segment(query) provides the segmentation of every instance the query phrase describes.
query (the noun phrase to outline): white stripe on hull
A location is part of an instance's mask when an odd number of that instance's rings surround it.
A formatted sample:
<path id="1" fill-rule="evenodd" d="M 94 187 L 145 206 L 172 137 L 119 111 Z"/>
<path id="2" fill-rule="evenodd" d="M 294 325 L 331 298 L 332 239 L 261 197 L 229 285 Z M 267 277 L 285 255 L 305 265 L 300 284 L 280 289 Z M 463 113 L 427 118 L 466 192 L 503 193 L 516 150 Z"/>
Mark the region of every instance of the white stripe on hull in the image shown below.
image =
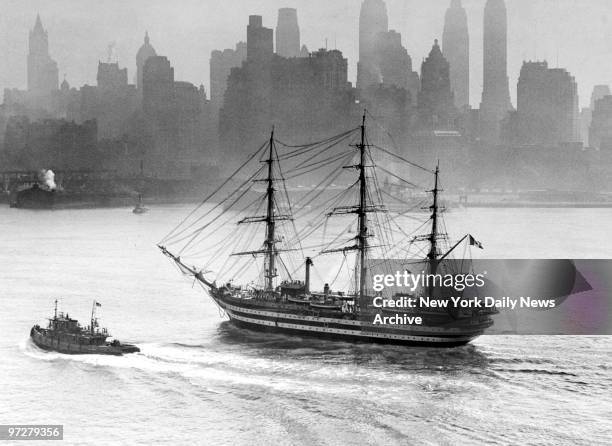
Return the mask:
<path id="1" fill-rule="evenodd" d="M 474 336 L 467 336 L 445 337 L 401 335 L 396 334 L 372 332 L 357 330 L 352 330 L 313 326 L 297 324 L 293 324 L 250 318 L 228 312 L 229 317 L 238 321 L 258 325 L 292 330 L 313 332 L 351 336 L 367 339 L 385 339 L 411 342 L 430 343 L 455 343 L 468 342 L 474 338 Z"/>
<path id="2" fill-rule="evenodd" d="M 228 304 L 219 300 L 217 301 L 229 314 L 234 315 L 236 311 L 242 313 L 277 319 L 292 319 L 298 321 L 303 321 L 316 322 L 324 324 L 334 323 L 333 324 L 347 325 L 347 330 L 337 329 L 343 331 L 348 331 L 351 333 L 363 333 L 362 329 L 381 329 L 383 326 L 358 320 L 352 320 L 299 315 L 288 313 L 283 313 L 261 310 L 257 310 Z M 415 333 L 422 332 L 427 333 L 442 334 L 454 336 L 465 336 L 465 328 L 445 328 L 422 325 L 417 326 L 385 327 L 401 331 L 409 331 Z M 252 319 L 257 321 L 262 325 L 268 325 L 261 322 L 271 322 L 258 319 Z M 304 327 L 304 324 L 296 324 L 297 327 Z M 423 336 L 418 336 L 420 340 Z"/>
<path id="3" fill-rule="evenodd" d="M 250 324 L 268 327 L 306 332 L 348 336 L 364 339 L 382 339 L 409 342 L 431 343 L 438 344 L 468 342 L 478 335 L 467 335 L 458 329 L 443 330 L 438 327 L 424 327 L 420 329 L 409 328 L 412 334 L 386 333 L 367 330 L 367 328 L 381 328 L 378 326 L 360 321 L 297 315 L 244 308 L 218 301 L 221 306 L 226 310 L 230 319 Z M 347 325 L 347 329 L 283 322 L 248 317 L 235 312 L 250 314 L 277 319 L 289 319 L 316 322 L 324 324 L 329 323 Z M 436 331 L 451 335 L 445 337 L 415 334 L 414 331 Z"/>

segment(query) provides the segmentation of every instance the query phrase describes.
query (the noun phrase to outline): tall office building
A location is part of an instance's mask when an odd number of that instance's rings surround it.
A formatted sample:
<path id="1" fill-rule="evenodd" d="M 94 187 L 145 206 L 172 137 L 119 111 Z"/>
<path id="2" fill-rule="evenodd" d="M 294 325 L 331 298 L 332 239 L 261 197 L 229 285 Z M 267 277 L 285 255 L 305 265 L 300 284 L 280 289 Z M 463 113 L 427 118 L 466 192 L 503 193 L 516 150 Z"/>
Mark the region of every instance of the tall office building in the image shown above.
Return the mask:
<path id="1" fill-rule="evenodd" d="M 466 10 L 462 7 L 461 0 L 452 0 L 450 7 L 446 12 L 443 36 L 443 44 L 442 49 L 444 56 L 448 61 L 450 65 L 451 88 L 454 93 L 455 106 L 460 109 L 468 107 L 470 98 L 469 89 L 470 76 L 469 71 L 469 37 Z"/>
<path id="2" fill-rule="evenodd" d="M 423 127 L 438 129 L 449 128 L 453 126 L 454 110 L 453 95 L 451 89 L 449 63 L 444 57 L 442 53 L 437 40 L 436 39 L 429 55 L 422 63 L 421 80 L 421 88 L 418 99 L 418 109 L 420 122 Z"/>
<path id="3" fill-rule="evenodd" d="M 58 64 L 49 56 L 48 32 L 44 29 L 39 15 L 37 15 L 34 28 L 30 31 L 29 36 L 28 72 L 28 91 L 35 97 L 47 96 L 53 91 L 58 90 L 59 83 Z"/>
<path id="4" fill-rule="evenodd" d="M 517 111 L 519 141 L 524 144 L 554 147 L 566 143 L 574 143 L 579 140 L 577 84 L 574 77 L 564 69 L 556 68 L 551 70 L 546 62 L 525 62 L 522 67 L 518 84 Z"/>
<path id="5" fill-rule="evenodd" d="M 482 101 L 480 109 L 483 135 L 486 139 L 498 140 L 499 134 L 500 122 L 512 108 L 509 90 L 509 81 L 507 71 L 507 13 L 504 0 L 488 0 L 485 7 L 484 16 L 484 53 L 483 68 L 484 72 Z"/>
<path id="6" fill-rule="evenodd" d="M 281 8 L 278 12 L 278 19 L 276 31 L 276 53 L 281 56 L 288 58 L 300 56 L 300 32 L 298 23 L 297 10 L 293 8 Z"/>
<path id="7" fill-rule="evenodd" d="M 378 34 L 388 32 L 388 22 L 387 9 L 383 0 L 364 0 L 361 6 L 359 25 L 359 57 L 357 79 L 357 88 L 363 90 L 372 85 L 378 85 L 381 81 L 381 76 L 376 61 L 377 57 L 376 52 L 376 42 Z"/>
<path id="8" fill-rule="evenodd" d="M 136 61 L 137 70 L 136 85 L 140 93 L 140 96 L 142 96 L 143 82 L 143 71 L 145 62 L 151 57 L 153 57 L 157 55 L 155 50 L 150 43 L 150 39 L 147 31 L 145 35 L 143 44 L 137 52 Z"/>
<path id="9" fill-rule="evenodd" d="M 267 63 L 272 59 L 273 53 L 273 30 L 268 28 L 263 27 L 262 16 L 252 15 L 249 18 L 249 23 L 247 27 L 247 60 L 250 62 Z"/>
<path id="10" fill-rule="evenodd" d="M 210 99 L 213 105 L 214 110 L 219 110 L 223 104 L 225 92 L 227 88 L 227 82 L 232 68 L 239 68 L 246 59 L 247 47 L 246 42 L 237 42 L 235 49 L 214 50 L 211 54 L 210 63 Z"/>

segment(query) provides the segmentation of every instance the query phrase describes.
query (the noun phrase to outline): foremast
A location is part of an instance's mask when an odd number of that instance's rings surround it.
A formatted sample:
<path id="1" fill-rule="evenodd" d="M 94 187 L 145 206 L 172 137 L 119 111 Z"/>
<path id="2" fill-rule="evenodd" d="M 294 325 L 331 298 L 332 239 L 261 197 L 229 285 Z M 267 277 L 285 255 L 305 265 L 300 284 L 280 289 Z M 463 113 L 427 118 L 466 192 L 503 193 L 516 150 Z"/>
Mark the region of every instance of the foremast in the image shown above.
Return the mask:
<path id="1" fill-rule="evenodd" d="M 265 281 L 264 286 L 264 291 L 269 292 L 274 292 L 274 279 L 278 276 L 276 266 L 278 251 L 276 244 L 280 241 L 276 239 L 276 222 L 283 220 L 292 220 L 291 215 L 281 215 L 276 213 L 275 198 L 275 184 L 276 180 L 274 174 L 275 151 L 274 128 L 272 129 L 268 145 L 269 150 L 267 159 L 263 161 L 268 165 L 266 179 L 252 181 L 262 181 L 267 184 L 266 191 L 266 216 L 252 216 L 246 217 L 236 223 L 240 224 L 257 223 L 266 222 L 266 228 L 263 249 L 252 251 L 231 253 L 232 256 L 249 256 L 264 255 L 264 277 Z M 194 276 L 194 278 L 210 289 L 217 289 L 216 283 L 206 279 L 203 272 L 192 266 L 185 264 L 179 256 L 172 253 L 164 246 L 158 244 L 158 248 L 162 251 L 162 253 L 174 261 L 179 267 L 183 273 Z"/>

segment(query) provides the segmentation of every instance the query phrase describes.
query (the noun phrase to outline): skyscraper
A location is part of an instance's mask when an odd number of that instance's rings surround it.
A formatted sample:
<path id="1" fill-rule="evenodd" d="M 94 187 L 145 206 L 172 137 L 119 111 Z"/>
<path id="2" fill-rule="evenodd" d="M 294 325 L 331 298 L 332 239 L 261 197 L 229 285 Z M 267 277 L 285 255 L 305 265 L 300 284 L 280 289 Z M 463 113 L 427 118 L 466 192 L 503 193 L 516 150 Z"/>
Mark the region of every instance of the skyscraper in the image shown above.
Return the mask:
<path id="1" fill-rule="evenodd" d="M 481 107 L 481 119 L 485 138 L 497 140 L 499 136 L 499 123 L 512 108 L 509 91 L 509 81 L 507 71 L 507 13 L 504 0 L 488 0 L 485 7 L 484 16 L 484 57 L 483 66 L 484 70 L 483 91 Z"/>
<path id="2" fill-rule="evenodd" d="M 449 63 L 444 57 L 442 53 L 437 40 L 436 39 L 429 55 L 422 64 L 421 81 L 421 89 L 419 93 L 418 104 L 419 118 L 423 127 L 440 129 L 452 126 L 452 121 L 454 117 L 454 111 L 453 94 L 451 90 Z"/>
<path id="3" fill-rule="evenodd" d="M 577 84 L 574 77 L 564 69 L 549 69 L 547 62 L 525 62 L 522 67 L 518 84 L 517 110 L 519 139 L 522 144 L 535 144 L 553 147 L 563 143 L 573 143 L 578 141 L 578 103 Z"/>
<path id="4" fill-rule="evenodd" d="M 300 56 L 300 33 L 297 15 L 297 10 L 293 8 L 281 8 L 278 12 L 278 19 L 276 31 L 276 53 L 281 56 L 288 58 Z"/>
<path id="5" fill-rule="evenodd" d="M 469 37 L 466 12 L 461 3 L 461 0 L 451 0 L 451 4 L 445 15 L 445 22 L 443 36 L 443 53 L 450 65 L 451 88 L 454 93 L 455 104 L 459 109 L 469 106 Z"/>
<path id="6" fill-rule="evenodd" d="M 210 61 L 210 98 L 215 110 L 219 110 L 223 106 L 224 95 L 227 88 L 227 80 L 232 68 L 240 67 L 246 59 L 247 47 L 246 42 L 237 42 L 235 49 L 216 50 L 212 51 Z"/>
<path id="7" fill-rule="evenodd" d="M 157 55 L 155 50 L 150 43 L 148 32 L 146 31 L 143 44 L 138 51 L 136 57 L 137 73 L 136 84 L 142 98 L 143 80 L 143 71 L 145 62 L 149 58 Z"/>
<path id="8" fill-rule="evenodd" d="M 376 62 L 376 50 L 375 52 L 376 39 L 379 33 L 388 32 L 388 22 L 387 9 L 383 0 L 364 0 L 361 6 L 359 25 L 359 57 L 357 79 L 357 88 L 364 90 L 369 86 L 378 84 L 381 80 L 379 71 Z"/>
<path id="9" fill-rule="evenodd" d="M 251 62 L 268 63 L 273 55 L 273 30 L 268 28 L 263 27 L 262 16 L 252 15 L 249 18 L 249 23 L 247 27 L 247 60 Z"/>
<path id="10" fill-rule="evenodd" d="M 29 34 L 28 74 L 28 91 L 35 97 L 47 96 L 53 91 L 58 90 L 59 80 L 58 68 L 57 63 L 49 56 L 48 33 L 44 29 L 39 15 L 37 15 L 35 25 L 33 29 Z"/>
<path id="11" fill-rule="evenodd" d="M 414 72 L 412 66 L 412 59 L 401 42 L 401 34 L 393 30 L 389 30 L 391 31 L 379 33 L 376 38 L 375 49 L 376 59 L 376 65 L 379 75 L 379 82 L 386 86 L 393 86 L 404 89 L 410 92 L 410 102 L 416 104 L 420 83 L 418 73 Z"/>

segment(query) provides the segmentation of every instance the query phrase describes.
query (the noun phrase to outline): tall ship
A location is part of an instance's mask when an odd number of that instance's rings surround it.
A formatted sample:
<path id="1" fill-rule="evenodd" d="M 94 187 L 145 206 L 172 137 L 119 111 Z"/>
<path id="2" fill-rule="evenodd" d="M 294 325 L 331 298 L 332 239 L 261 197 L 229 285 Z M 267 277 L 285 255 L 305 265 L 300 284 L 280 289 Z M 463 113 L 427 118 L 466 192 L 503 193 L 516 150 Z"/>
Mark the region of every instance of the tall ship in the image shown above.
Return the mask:
<path id="1" fill-rule="evenodd" d="M 93 301 L 90 325 L 84 327 L 79 324 L 78 320 L 72 318 L 67 314 L 57 312 L 57 299 L 55 305 L 54 316 L 50 318 L 47 328 L 36 325 L 32 327 L 30 334 L 33 343 L 40 348 L 55 351 L 66 354 L 87 354 L 120 355 L 139 352 L 139 348 L 133 344 L 122 343 L 118 340 L 112 339 L 107 329 L 100 327 L 96 315 L 96 308 L 101 306 L 99 302 Z"/>
<path id="2" fill-rule="evenodd" d="M 273 129 L 270 137 L 221 187 L 211 194 L 158 244 L 159 249 L 186 275 L 192 277 L 234 325 L 248 329 L 277 332 L 300 337 L 313 337 L 347 341 L 450 347 L 464 345 L 480 335 L 493 324 L 495 309 L 401 304 L 409 299 L 419 302 L 425 296 L 448 302 L 458 291 L 440 283 L 423 283 L 406 291 L 391 288 L 375 291 L 372 278 L 379 272 L 419 271 L 422 277 L 464 273 L 472 268 L 469 259 L 451 260 L 458 247 L 483 246 L 468 234 L 452 246 L 445 229 L 440 200 L 440 168 L 427 169 L 391 151 L 368 142 L 365 113 L 359 127 L 323 141 L 299 146 L 285 144 L 275 138 Z M 403 168 L 393 170 L 389 163 L 417 169 L 434 184 L 427 203 L 421 203 L 428 210 L 427 219 L 415 228 L 412 213 L 423 216 L 423 212 L 410 204 L 393 216 L 385 204 L 386 190 L 380 190 L 377 170 L 407 185 L 418 186 L 399 174 Z M 315 172 L 323 179 L 294 204 L 286 188 L 290 180 L 306 176 Z M 319 280 L 320 290 L 313 290 L 314 263 L 323 265 L 323 273 L 334 280 Z M 239 187 L 226 192 L 223 187 L 241 176 L 246 178 Z M 329 186 L 343 182 L 348 185 L 330 197 Z M 347 172 L 351 175 L 347 181 L 339 178 Z M 393 162 L 379 162 L 382 157 Z"/>

